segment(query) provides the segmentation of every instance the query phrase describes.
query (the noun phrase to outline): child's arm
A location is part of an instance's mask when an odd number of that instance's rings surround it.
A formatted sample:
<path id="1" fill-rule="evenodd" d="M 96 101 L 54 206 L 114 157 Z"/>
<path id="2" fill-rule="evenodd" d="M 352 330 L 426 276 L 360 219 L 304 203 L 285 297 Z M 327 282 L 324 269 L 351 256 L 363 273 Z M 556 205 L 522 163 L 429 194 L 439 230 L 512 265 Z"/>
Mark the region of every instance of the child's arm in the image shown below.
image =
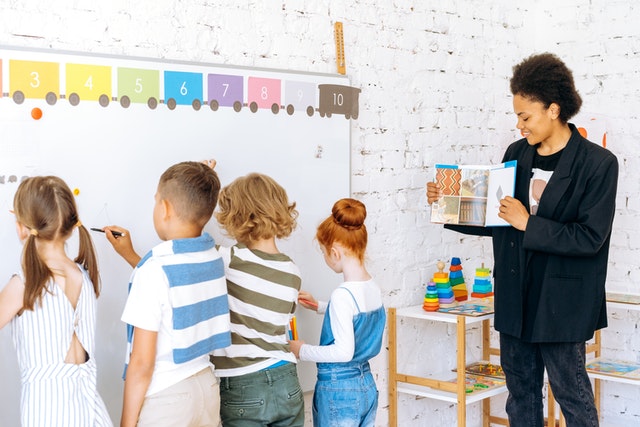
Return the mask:
<path id="1" fill-rule="evenodd" d="M 118 226 L 104 226 L 105 236 L 109 242 L 120 256 L 128 263 L 135 268 L 141 258 L 135 251 L 132 243 L 130 231 Z M 110 231 L 117 231 L 123 234 L 117 237 L 113 235 Z"/>
<path id="2" fill-rule="evenodd" d="M 126 374 L 123 403 L 123 409 L 121 421 L 121 427 L 136 426 L 149 384 L 150 384 L 155 365 L 157 337 L 157 332 L 134 328 L 134 334 L 132 351 Z"/>
<path id="3" fill-rule="evenodd" d="M 288 341 L 290 348 L 291 351 L 299 360 L 299 356 L 300 348 L 306 343 L 302 340 L 290 340 Z"/>
<path id="4" fill-rule="evenodd" d="M 0 330 L 23 308 L 24 290 L 25 290 L 23 281 L 19 276 L 14 275 L 0 293 Z"/>
<path id="5" fill-rule="evenodd" d="M 334 344 L 322 346 L 317 346 L 306 344 L 302 341 L 289 341 L 290 348 L 298 358 L 305 361 L 322 362 L 347 362 L 352 359 L 355 349 L 355 340 L 353 324 L 353 317 L 358 312 L 353 301 L 346 291 L 339 288 L 334 291 L 331 298 L 331 302 L 329 306 L 332 332 L 334 337 Z"/>

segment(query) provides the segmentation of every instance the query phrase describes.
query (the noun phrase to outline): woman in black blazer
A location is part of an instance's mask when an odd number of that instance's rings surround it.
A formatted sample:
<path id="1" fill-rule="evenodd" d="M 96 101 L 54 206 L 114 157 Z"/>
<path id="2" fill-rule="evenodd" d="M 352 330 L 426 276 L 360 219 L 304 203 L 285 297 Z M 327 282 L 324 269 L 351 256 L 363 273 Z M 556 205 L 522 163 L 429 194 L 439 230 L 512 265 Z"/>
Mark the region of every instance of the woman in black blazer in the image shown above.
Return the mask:
<path id="1" fill-rule="evenodd" d="M 529 57 L 514 67 L 510 84 L 518 127 L 524 138 L 509 145 L 502 161 L 518 160 L 515 195 L 501 200 L 499 216 L 512 226 L 486 228 L 448 225 L 444 226 L 461 233 L 492 236 L 494 255 L 495 329 L 500 332 L 501 364 L 506 376 L 509 393 L 506 408 L 511 426 L 544 426 L 542 393 L 545 367 L 555 397 L 559 403 L 568 426 L 598 426 L 598 418 L 590 382 L 585 367 L 585 342 L 591 338 L 596 330 L 607 326 L 605 287 L 610 238 L 615 208 L 618 168 L 617 158 L 605 149 L 585 139 L 568 120 L 579 111 L 582 101 L 575 87 L 571 71 L 554 55 L 547 53 Z M 439 189 L 436 183 L 427 183 L 427 197 L 430 204 L 439 198 Z"/>

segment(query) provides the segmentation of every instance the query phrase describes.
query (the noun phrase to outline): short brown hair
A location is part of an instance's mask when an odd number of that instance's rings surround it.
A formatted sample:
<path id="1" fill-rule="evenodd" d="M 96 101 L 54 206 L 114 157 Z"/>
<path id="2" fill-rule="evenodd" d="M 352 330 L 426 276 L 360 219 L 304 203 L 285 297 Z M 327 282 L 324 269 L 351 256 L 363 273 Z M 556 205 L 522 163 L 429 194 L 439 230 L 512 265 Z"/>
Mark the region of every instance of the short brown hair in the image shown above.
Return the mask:
<path id="1" fill-rule="evenodd" d="M 232 237 L 242 244 L 263 239 L 288 237 L 296 227 L 296 219 L 298 215 L 295 202 L 289 203 L 286 191 L 273 179 L 269 176 L 257 173 L 252 173 L 238 178 L 221 190 L 219 201 L 220 211 L 216 213 L 216 217 L 222 228 Z"/>
<path id="2" fill-rule="evenodd" d="M 220 189 L 220 181 L 215 171 L 203 163 L 191 161 L 186 161 L 171 166 L 162 174 L 159 181 L 158 190 L 160 197 L 171 202 L 178 216 L 181 220 L 197 224 L 202 227 L 209 221 L 216 206 Z"/>

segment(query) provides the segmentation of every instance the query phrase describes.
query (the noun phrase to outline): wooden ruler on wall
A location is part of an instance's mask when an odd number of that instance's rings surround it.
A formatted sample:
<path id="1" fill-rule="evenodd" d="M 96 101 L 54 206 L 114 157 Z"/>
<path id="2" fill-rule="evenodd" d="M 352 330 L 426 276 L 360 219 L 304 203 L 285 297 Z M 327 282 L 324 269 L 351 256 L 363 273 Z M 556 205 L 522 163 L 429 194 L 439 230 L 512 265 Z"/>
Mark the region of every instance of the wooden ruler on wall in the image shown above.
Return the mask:
<path id="1" fill-rule="evenodd" d="M 346 66 L 344 49 L 343 26 L 342 22 L 336 22 L 334 25 L 334 30 L 336 50 L 336 57 L 337 71 L 339 74 L 346 75 Z"/>

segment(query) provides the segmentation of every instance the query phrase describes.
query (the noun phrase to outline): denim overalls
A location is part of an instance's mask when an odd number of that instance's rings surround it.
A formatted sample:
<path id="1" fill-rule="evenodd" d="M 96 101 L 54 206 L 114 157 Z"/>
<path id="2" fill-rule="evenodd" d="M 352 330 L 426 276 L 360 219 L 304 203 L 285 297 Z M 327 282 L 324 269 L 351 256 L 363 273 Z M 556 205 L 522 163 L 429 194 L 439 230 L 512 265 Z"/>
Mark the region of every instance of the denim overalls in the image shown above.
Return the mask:
<path id="1" fill-rule="evenodd" d="M 385 326 L 386 317 L 384 306 L 370 312 L 361 312 L 353 294 L 348 289 L 344 288 L 351 295 L 358 311 L 353 320 L 355 343 L 354 355 L 351 361 L 347 362 L 325 363 L 317 363 L 318 372 L 313 401 L 313 422 L 315 427 L 349 427 L 353 426 L 366 427 L 374 425 L 378 399 L 378 392 L 371 372 L 368 360 L 377 355 L 381 348 L 383 331 Z M 334 344 L 334 338 L 331 327 L 329 307 L 327 307 L 323 322 L 320 340 L 320 345 L 324 346 Z"/>

